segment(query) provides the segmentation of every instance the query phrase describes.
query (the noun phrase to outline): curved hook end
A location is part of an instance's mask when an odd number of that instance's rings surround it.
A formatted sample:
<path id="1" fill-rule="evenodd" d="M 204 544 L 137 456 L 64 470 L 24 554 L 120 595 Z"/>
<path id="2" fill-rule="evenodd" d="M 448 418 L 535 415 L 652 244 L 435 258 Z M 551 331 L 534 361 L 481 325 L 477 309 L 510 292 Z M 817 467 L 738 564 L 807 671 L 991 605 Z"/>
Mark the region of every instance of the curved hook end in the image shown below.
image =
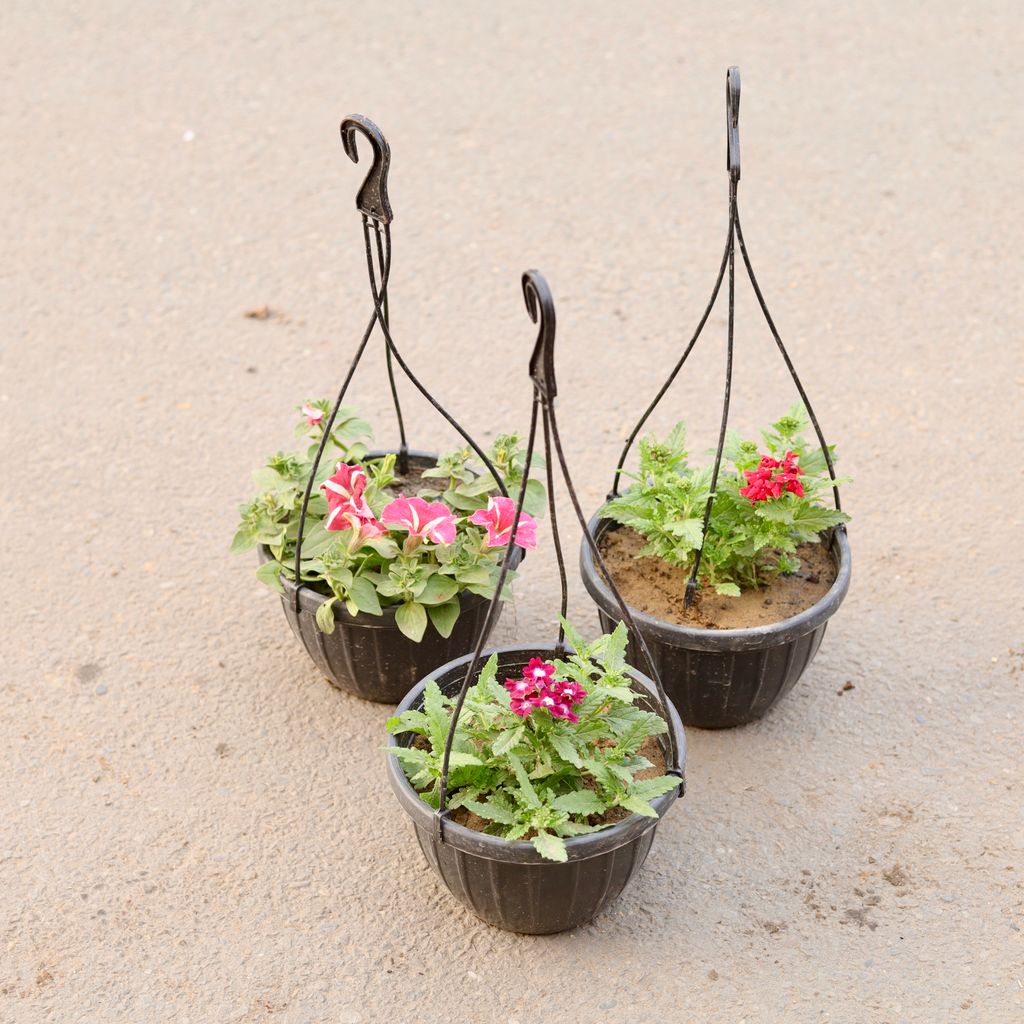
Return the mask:
<path id="1" fill-rule="evenodd" d="M 390 147 L 378 126 L 366 116 L 356 114 L 345 117 L 340 124 L 340 134 L 344 152 L 354 163 L 358 163 L 357 132 L 363 134 L 369 142 L 373 153 L 373 162 L 357 194 L 356 205 L 361 213 L 383 224 L 389 224 L 393 218 L 387 190 L 387 179 L 390 162 Z"/>
<path id="2" fill-rule="evenodd" d="M 727 72 L 727 167 L 732 181 L 739 181 L 741 172 L 738 124 L 741 90 L 740 72 L 738 66 L 731 66 Z"/>
<path id="3" fill-rule="evenodd" d="M 545 397 L 550 400 L 555 397 L 557 390 L 554 367 L 554 344 L 556 328 L 556 317 L 553 296 L 544 276 L 538 270 L 528 270 L 522 274 L 521 284 L 527 312 L 533 322 L 540 324 L 537 338 L 529 364 L 529 375 Z"/>

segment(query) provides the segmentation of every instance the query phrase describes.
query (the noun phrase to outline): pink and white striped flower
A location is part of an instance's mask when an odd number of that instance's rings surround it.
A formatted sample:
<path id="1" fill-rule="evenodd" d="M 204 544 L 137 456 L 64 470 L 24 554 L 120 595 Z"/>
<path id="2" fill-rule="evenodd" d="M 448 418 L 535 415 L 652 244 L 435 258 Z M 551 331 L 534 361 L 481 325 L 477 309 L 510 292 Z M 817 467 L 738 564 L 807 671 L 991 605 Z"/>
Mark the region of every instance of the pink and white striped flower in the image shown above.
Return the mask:
<path id="1" fill-rule="evenodd" d="M 321 409 L 309 403 L 305 403 L 301 408 L 301 412 L 306 418 L 308 426 L 317 426 L 322 422 L 325 416 L 325 412 Z"/>
<path id="2" fill-rule="evenodd" d="M 381 516 L 381 522 L 388 526 L 407 529 L 410 539 L 424 539 L 441 544 L 450 544 L 455 541 L 457 519 L 443 502 L 428 502 L 418 497 L 408 498 L 402 496 L 389 503 L 384 509 Z"/>
<path id="3" fill-rule="evenodd" d="M 367 517 L 363 516 L 350 506 L 338 506 L 335 511 L 339 514 L 332 513 L 334 525 L 326 525 L 328 530 L 343 530 L 350 529 L 352 533 L 347 545 L 350 552 L 354 552 L 358 550 L 367 542 L 387 535 L 388 531 L 382 524 L 371 515 Z"/>
<path id="4" fill-rule="evenodd" d="M 364 522 L 370 521 L 375 522 L 372 512 L 363 497 L 367 484 L 366 474 L 362 466 L 340 463 L 336 473 L 322 484 L 320 489 L 324 492 L 328 504 L 329 512 L 325 525 L 326 530 L 342 530 L 351 528 L 347 518 L 350 514 Z"/>
<path id="5" fill-rule="evenodd" d="M 472 524 L 487 527 L 487 547 L 507 546 L 515 517 L 516 503 L 510 498 L 501 496 L 497 497 L 491 496 L 488 500 L 487 508 L 475 511 L 469 520 Z M 537 545 L 537 521 L 525 511 L 521 515 L 516 532 L 515 543 L 525 549 L 535 549 Z"/>

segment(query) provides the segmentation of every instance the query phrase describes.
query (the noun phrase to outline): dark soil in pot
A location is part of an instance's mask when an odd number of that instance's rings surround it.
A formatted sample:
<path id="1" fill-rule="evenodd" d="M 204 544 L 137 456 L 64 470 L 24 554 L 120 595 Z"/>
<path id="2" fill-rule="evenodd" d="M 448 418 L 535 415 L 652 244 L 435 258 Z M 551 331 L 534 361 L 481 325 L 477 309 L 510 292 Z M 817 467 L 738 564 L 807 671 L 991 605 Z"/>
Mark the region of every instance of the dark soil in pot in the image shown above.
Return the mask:
<path id="1" fill-rule="evenodd" d="M 511 931 L 529 934 L 548 934 L 567 930 L 588 922 L 619 895 L 641 867 L 651 847 L 658 823 L 678 796 L 678 789 L 652 801 L 660 819 L 629 814 L 606 830 L 566 840 L 568 859 L 564 864 L 542 859 L 529 841 L 510 841 L 483 833 L 449 818 L 444 824 L 442 842 L 437 835 L 437 813 L 416 794 L 396 757 L 387 757 L 389 781 L 404 810 L 410 815 L 424 857 L 454 896 L 485 922 Z M 685 738 L 679 717 L 673 708 L 662 709 L 652 682 L 639 672 L 633 672 L 634 685 L 648 709 L 666 715 L 680 754 L 680 765 L 685 761 Z M 549 661 L 556 651 L 552 645 L 497 648 L 499 677 L 516 676 L 535 655 Z M 445 693 L 457 694 L 471 657 L 466 654 L 430 674 Z M 395 713 L 422 706 L 424 679 L 405 698 Z M 669 745 L 666 735 L 657 738 L 663 765 Z M 412 733 L 388 738 L 388 745 L 412 741 Z M 484 660 L 494 651 L 485 651 Z"/>
<path id="2" fill-rule="evenodd" d="M 649 614 L 643 606 L 653 589 L 649 584 L 638 583 L 632 557 L 609 569 L 627 601 L 659 671 L 664 687 L 688 727 L 727 728 L 758 720 L 794 686 L 813 659 L 824 636 L 827 623 L 844 599 L 850 582 L 850 548 L 845 529 L 839 527 L 823 540 L 821 549 L 826 551 L 831 567 L 817 568 L 818 586 L 828 584 L 815 602 L 794 612 L 783 604 L 783 613 L 770 621 L 744 627 L 718 625 L 709 628 L 687 619 L 681 622 L 663 614 Z M 620 617 L 611 593 L 584 542 L 579 563 L 584 584 L 597 605 L 602 629 L 611 630 Z M 596 516 L 589 523 L 602 551 L 628 550 L 628 541 L 613 541 L 608 534 L 621 532 L 615 524 Z M 632 664 L 644 665 L 642 657 L 632 644 L 629 654 Z M 680 606 L 686 578 L 681 575 L 678 596 Z M 700 610 L 709 619 L 707 603 Z M 775 608 L 774 602 L 761 611 Z M 805 593 L 796 603 L 804 603 Z"/>
<path id="3" fill-rule="evenodd" d="M 395 607 L 386 608 L 381 616 L 365 614 L 351 616 L 339 602 L 334 605 L 335 629 L 330 635 L 321 632 L 315 618 L 317 610 L 327 598 L 326 593 L 307 585 L 300 588 L 298 612 L 294 607 L 295 582 L 282 578 L 285 592 L 281 599 L 284 613 L 294 633 L 316 666 L 333 686 L 367 700 L 395 704 L 431 669 L 471 649 L 487 612 L 489 599 L 465 591 L 460 596 L 461 612 L 449 638 L 442 637 L 431 624 L 420 642 L 411 641 L 399 630 L 395 620 Z M 437 456 L 426 452 L 410 451 L 410 471 L 400 486 L 415 488 L 421 471 L 435 465 Z M 260 546 L 258 553 L 261 563 L 273 559 L 269 549 Z M 513 549 L 512 569 L 522 561 L 523 551 L 519 547 Z M 385 453 L 373 452 L 367 457 L 375 457 Z M 495 616 L 502 614 L 500 604 Z"/>
<path id="4" fill-rule="evenodd" d="M 636 557 L 646 544 L 645 539 L 628 526 L 608 531 L 601 538 L 600 550 L 626 603 L 655 618 L 674 623 L 712 629 L 737 629 L 774 624 L 812 607 L 826 595 L 836 578 L 837 568 L 826 546 L 820 543 L 801 545 L 796 552 L 802 566 L 797 574 L 780 576 L 756 589 L 747 589 L 738 597 L 722 596 L 709 587 L 702 588 L 690 609 L 683 607 L 688 572 L 657 557 Z"/>

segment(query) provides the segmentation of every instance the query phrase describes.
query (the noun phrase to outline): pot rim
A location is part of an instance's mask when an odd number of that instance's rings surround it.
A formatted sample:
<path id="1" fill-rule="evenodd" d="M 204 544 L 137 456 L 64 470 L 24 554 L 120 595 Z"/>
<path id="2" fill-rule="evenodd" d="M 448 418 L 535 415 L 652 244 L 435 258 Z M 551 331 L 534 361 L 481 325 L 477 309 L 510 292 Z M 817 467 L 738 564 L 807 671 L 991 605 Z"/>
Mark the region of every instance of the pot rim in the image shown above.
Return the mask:
<path id="1" fill-rule="evenodd" d="M 352 615 L 339 601 L 334 608 L 334 617 L 347 625 L 370 629 L 397 630 L 396 615 L 399 605 L 384 607 L 380 616 L 362 612 Z M 299 609 L 315 615 L 318 609 L 330 597 L 320 593 L 305 583 L 300 589 L 295 582 L 283 576 L 278 576 L 286 592 L 280 597 L 291 603 L 295 590 L 299 589 Z M 491 599 L 464 589 L 458 595 L 462 609 Z M 407 455 L 414 460 L 430 460 L 434 464 L 439 457 L 437 453 L 408 448 Z M 514 545 L 510 567 L 513 571 L 517 569 L 525 556 L 525 550 Z M 267 545 L 257 545 L 258 558 L 261 564 L 274 560 L 274 556 Z M 380 458 L 388 454 L 399 454 L 397 449 L 375 449 L 367 452 L 364 458 Z"/>
<path id="2" fill-rule="evenodd" d="M 659 815 L 652 819 L 635 813 L 624 820 L 598 832 L 565 839 L 569 863 L 604 855 L 637 840 L 659 824 L 679 795 L 679 789 L 674 789 L 650 802 Z M 472 830 L 449 819 L 444 819 L 442 842 L 462 852 L 481 859 L 505 862 L 556 867 L 562 863 L 542 858 L 529 840 L 510 841 Z M 434 834 L 437 820 L 435 810 L 422 800 L 410 784 L 400 763 L 394 755 L 386 753 L 389 782 L 404 811 L 411 817 L 416 828 Z M 472 654 L 467 654 L 440 666 L 413 687 L 395 711 L 396 716 L 417 704 L 428 681 L 436 676 L 464 668 L 472 660 Z M 517 643 L 487 648 L 481 653 L 481 665 L 493 654 L 523 656 L 524 662 L 533 656 L 554 654 L 558 648 L 552 643 L 527 644 Z M 686 741 L 682 722 L 671 700 L 663 711 L 676 740 L 680 765 L 685 777 Z M 632 668 L 630 675 L 656 707 L 662 707 L 654 685 L 647 676 Z M 397 746 L 395 738 L 388 734 L 388 747 Z"/>
<path id="3" fill-rule="evenodd" d="M 849 589 L 851 574 L 851 552 L 845 525 L 841 524 L 831 530 L 827 547 L 836 562 L 837 570 L 836 578 L 829 590 L 811 607 L 780 621 L 762 626 L 728 629 L 712 629 L 671 623 L 648 614 L 629 605 L 632 615 L 645 634 L 672 646 L 711 651 L 729 651 L 746 650 L 783 644 L 813 631 L 830 619 L 839 608 Z M 595 564 L 592 553 L 584 537 L 580 551 L 580 574 L 588 592 L 601 609 L 614 618 L 619 617 L 618 605 Z M 616 524 L 601 515 L 600 510 L 589 520 L 588 529 L 597 541 Z"/>

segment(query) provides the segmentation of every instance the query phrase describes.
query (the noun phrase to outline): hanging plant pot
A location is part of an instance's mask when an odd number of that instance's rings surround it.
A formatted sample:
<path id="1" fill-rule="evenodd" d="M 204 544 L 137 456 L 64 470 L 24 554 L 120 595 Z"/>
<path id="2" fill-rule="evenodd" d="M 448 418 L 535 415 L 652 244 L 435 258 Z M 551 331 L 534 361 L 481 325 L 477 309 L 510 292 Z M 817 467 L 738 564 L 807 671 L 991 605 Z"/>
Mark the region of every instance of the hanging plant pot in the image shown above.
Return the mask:
<path id="1" fill-rule="evenodd" d="M 640 537 L 635 557 L 661 560 L 654 573 L 686 570 L 676 596 L 682 603 L 680 625 L 633 608 L 632 645 L 646 647 L 666 690 L 689 727 L 728 728 L 756 720 L 793 687 L 817 652 L 829 620 L 844 599 L 850 583 L 850 552 L 833 455 L 756 279 L 742 231 L 737 195 L 741 172 L 738 118 L 740 99 L 740 69 L 731 66 L 726 75 L 727 163 L 729 190 L 727 239 L 710 299 L 690 341 L 627 438 L 619 458 L 608 502 L 589 523 L 597 542 L 621 525 Z M 641 443 L 639 472 L 625 474 L 625 462 L 639 433 L 676 378 L 704 330 L 725 280 L 728 299 L 726 359 L 721 418 L 713 467 L 706 472 L 691 466 L 685 444 L 685 425 L 680 422 L 666 438 Z M 760 436 L 760 441 L 749 441 L 728 430 L 733 379 L 736 258 L 740 257 L 763 316 L 801 400 Z M 797 579 L 803 546 L 824 563 L 818 544 L 823 544 L 836 575 L 825 594 L 806 594 L 812 604 L 776 622 L 761 623 L 773 613 L 763 611 L 749 621 L 716 621 L 716 614 L 697 620 L 699 589 L 730 601 L 777 579 Z M 596 571 L 593 545 L 583 545 L 580 558 L 581 575 L 605 625 L 612 621 L 621 582 Z M 817 443 L 813 448 L 799 434 L 806 425 L 813 427 Z M 669 615 L 677 611 L 673 602 L 655 607 Z M 633 482 L 620 494 L 623 474 Z M 621 536 L 625 552 L 634 538 Z M 833 507 L 823 504 L 829 489 Z M 778 606 L 773 596 L 764 605 Z"/>
<path id="2" fill-rule="evenodd" d="M 593 546 L 567 467 L 557 427 L 554 362 L 555 312 L 550 290 L 540 273 L 528 270 L 521 280 L 528 313 L 541 326 L 528 368 L 533 385 L 533 405 L 524 470 L 494 599 L 470 654 L 449 662 L 411 690 L 389 723 L 388 779 L 401 805 L 411 818 L 423 855 L 455 897 L 487 923 L 519 933 L 544 934 L 565 931 L 592 920 L 633 879 L 650 850 L 659 821 L 683 791 L 685 746 L 682 724 L 652 667 L 650 678 L 625 663 L 631 613 L 620 599 L 623 623 L 590 643 L 566 623 L 567 580 L 554 503 L 553 461 L 556 457 L 580 527 Z M 551 531 L 561 585 L 560 625 L 555 643 L 523 644 L 484 651 L 523 515 L 539 418 L 542 425 Z"/>
<path id="3" fill-rule="evenodd" d="M 351 615 L 340 602 L 334 605 L 334 631 L 326 635 L 320 628 L 315 615 L 329 596 L 307 585 L 299 588 L 297 610 L 295 599 L 296 583 L 282 576 L 283 593 L 281 601 L 285 616 L 294 633 L 314 663 L 333 686 L 367 700 L 394 704 L 435 665 L 448 661 L 471 646 L 483 623 L 489 603 L 488 598 L 466 591 L 459 595 L 460 613 L 449 637 L 445 637 L 429 626 L 420 642 L 415 642 L 401 632 L 396 622 L 396 606 L 384 608 L 381 616 L 363 613 Z M 427 452 L 413 450 L 408 453 L 410 476 L 414 482 L 420 471 L 433 468 L 438 456 Z M 273 554 L 262 544 L 258 549 L 260 563 L 272 562 Z M 513 550 L 511 568 L 516 568 L 524 556 L 523 548 L 516 546 Z M 365 457 L 369 461 L 390 453 L 374 450 Z M 495 619 L 501 615 L 500 602 L 495 611 Z"/>
<path id="4" fill-rule="evenodd" d="M 243 508 L 231 551 L 259 550 L 258 578 L 281 594 L 286 619 L 315 664 L 336 687 L 370 700 L 394 703 L 429 669 L 467 650 L 488 616 L 492 622 L 500 615 L 500 599 L 488 613 L 489 599 L 473 592 L 492 588 L 510 506 L 506 478 L 514 478 L 516 435 L 499 434 L 493 461 L 415 375 L 400 352 L 390 327 L 388 290 L 392 261 L 392 209 L 386 192 L 391 150 L 379 128 L 360 114 L 343 119 L 340 129 L 344 153 L 356 163 L 362 143 L 369 145 L 373 159 L 357 195 L 373 310 L 333 405 L 324 400 L 306 401 L 295 435 L 312 442 L 305 452 L 275 454 L 254 476 L 260 490 Z M 369 427 L 343 402 L 372 335 L 380 328 L 401 445 L 398 451 L 363 454 Z M 395 366 L 459 436 L 467 447 L 442 457 L 438 475 L 421 481 L 422 471 L 436 467 L 437 456 L 408 450 Z M 522 561 L 523 547 L 517 546 L 503 560 L 506 571 Z M 360 460 L 395 454 L 394 465 L 363 466 Z M 535 546 L 535 527 L 523 531 L 516 544 Z M 466 462 L 474 452 L 483 468 Z"/>
<path id="5" fill-rule="evenodd" d="M 665 689 L 687 726 L 716 729 L 740 726 L 759 719 L 796 684 L 817 653 L 829 619 L 836 612 L 848 591 L 851 572 L 850 546 L 845 529 L 839 527 L 827 541 L 837 576 L 827 593 L 812 607 L 774 624 L 742 629 L 702 629 L 670 623 L 631 608 L 637 630 L 641 633 L 656 664 Z M 602 627 L 606 629 L 619 618 L 613 595 L 595 565 L 589 546 L 581 545 L 580 570 L 585 587 L 597 605 Z M 617 525 L 596 515 L 589 526 L 598 542 Z"/>
<path id="6" fill-rule="evenodd" d="M 645 863 L 660 819 L 678 798 L 678 788 L 650 801 L 660 817 L 654 818 L 634 814 L 601 831 L 565 840 L 567 860 L 560 863 L 544 859 L 529 841 L 512 841 L 478 832 L 446 818 L 439 832 L 437 812 L 420 798 L 395 755 L 388 755 L 388 781 L 403 808 L 411 818 L 424 857 L 453 895 L 485 922 L 510 931 L 529 934 L 546 934 L 564 931 L 589 922 L 619 895 Z M 685 753 L 685 739 L 680 718 L 671 705 L 663 707 L 652 681 L 635 670 L 630 673 L 633 689 L 640 693 L 640 705 L 666 719 L 682 766 Z M 483 655 L 498 654 L 498 677 L 517 676 L 533 657 L 548 661 L 560 655 L 554 645 L 502 647 Z M 473 656 L 464 656 L 430 674 L 444 694 L 457 694 Z M 395 713 L 422 709 L 426 679 L 408 694 Z M 670 744 L 667 734 L 658 738 L 668 764 Z M 398 740 L 406 745 L 413 737 L 407 733 Z"/>

